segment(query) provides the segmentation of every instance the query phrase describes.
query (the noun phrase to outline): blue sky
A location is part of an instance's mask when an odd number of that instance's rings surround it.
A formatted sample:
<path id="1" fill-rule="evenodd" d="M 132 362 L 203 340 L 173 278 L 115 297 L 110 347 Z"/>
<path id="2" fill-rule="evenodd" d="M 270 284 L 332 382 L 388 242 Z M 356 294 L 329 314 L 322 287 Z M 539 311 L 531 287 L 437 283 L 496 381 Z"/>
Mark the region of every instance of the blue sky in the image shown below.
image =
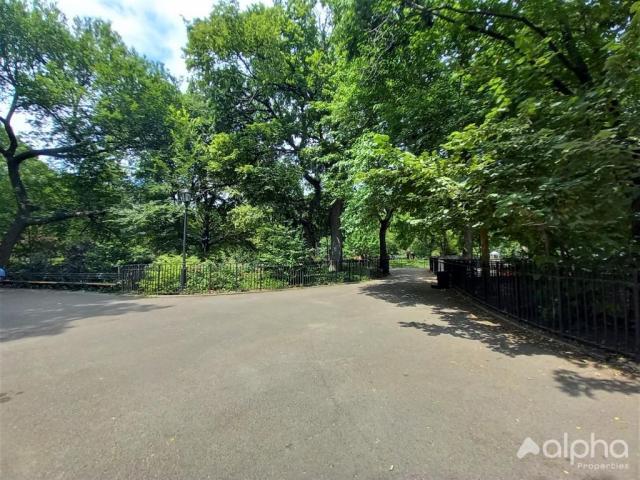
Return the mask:
<path id="1" fill-rule="evenodd" d="M 182 49 L 187 42 L 185 21 L 206 17 L 210 12 L 215 0 L 56 0 L 59 9 L 70 19 L 77 16 L 84 17 L 97 17 L 111 22 L 112 28 L 119 33 L 126 43 L 151 59 L 164 63 L 171 73 L 183 81 L 187 73 L 183 58 Z M 13 120 L 13 128 L 19 134 L 28 136 L 32 129 L 28 123 L 28 116 L 18 113 Z M 271 0 L 239 0 L 240 7 L 245 7 L 254 3 L 262 3 L 271 4 Z M 8 107 L 0 102 L 0 112 Z M 38 142 L 31 138 L 35 146 Z"/>
<path id="2" fill-rule="evenodd" d="M 58 7 L 67 17 L 82 16 L 97 17 L 110 21 L 114 30 L 118 32 L 127 44 L 154 60 L 163 62 L 174 75 L 182 78 L 186 72 L 181 50 L 186 43 L 186 32 L 184 21 L 207 16 L 215 0 L 57 0 Z M 240 5 L 244 7 L 260 0 L 239 0 Z M 263 0 L 262 3 L 270 3 L 270 0 Z"/>

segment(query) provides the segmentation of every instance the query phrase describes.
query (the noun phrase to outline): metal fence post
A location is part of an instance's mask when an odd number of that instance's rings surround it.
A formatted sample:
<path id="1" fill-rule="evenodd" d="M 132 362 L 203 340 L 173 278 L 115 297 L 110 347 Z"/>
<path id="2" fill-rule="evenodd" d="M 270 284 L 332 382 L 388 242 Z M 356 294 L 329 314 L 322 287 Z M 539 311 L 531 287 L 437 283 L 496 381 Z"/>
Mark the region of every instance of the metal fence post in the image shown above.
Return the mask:
<path id="1" fill-rule="evenodd" d="M 497 299 L 498 307 L 501 311 L 503 309 L 502 300 L 501 290 L 502 284 L 502 272 L 501 265 L 500 261 L 495 263 L 496 269 L 496 277 L 497 295 Z"/>
<path id="2" fill-rule="evenodd" d="M 512 270 L 513 274 L 514 285 L 514 293 L 516 305 L 516 315 L 519 319 L 521 314 L 520 303 L 520 297 L 519 290 L 520 292 L 519 270 L 519 266 L 516 264 Z"/>
<path id="3" fill-rule="evenodd" d="M 634 351 L 636 360 L 640 360 L 640 291 L 640 270 L 636 269 L 633 273 L 633 291 L 634 313 L 634 333 L 635 337 L 634 344 Z"/>

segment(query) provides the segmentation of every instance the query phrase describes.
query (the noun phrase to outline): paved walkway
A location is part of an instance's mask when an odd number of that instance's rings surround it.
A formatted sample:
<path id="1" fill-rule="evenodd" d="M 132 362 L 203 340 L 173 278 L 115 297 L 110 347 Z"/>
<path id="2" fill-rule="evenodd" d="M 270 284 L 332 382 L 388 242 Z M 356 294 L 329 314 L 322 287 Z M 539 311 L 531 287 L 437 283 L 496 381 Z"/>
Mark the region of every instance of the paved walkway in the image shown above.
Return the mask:
<path id="1" fill-rule="evenodd" d="M 1 337 L 0 434 L 0 476 L 4 479 L 351 479 L 624 479 L 638 478 L 639 382 L 634 378 L 566 351 L 563 347 L 481 315 L 452 292 L 429 289 L 426 276 L 417 270 L 399 270 L 389 279 L 359 284 L 226 296 L 139 298 L 77 292 L 0 290 Z M 601 443 L 592 459 L 546 458 L 542 453 L 518 459 L 516 453 L 526 436 L 539 444 L 552 438 L 562 442 L 566 432 L 569 446 L 576 440 L 624 440 L 629 446 L 629 459 L 604 459 Z M 629 465 L 625 470 L 592 470 L 612 463 Z"/>

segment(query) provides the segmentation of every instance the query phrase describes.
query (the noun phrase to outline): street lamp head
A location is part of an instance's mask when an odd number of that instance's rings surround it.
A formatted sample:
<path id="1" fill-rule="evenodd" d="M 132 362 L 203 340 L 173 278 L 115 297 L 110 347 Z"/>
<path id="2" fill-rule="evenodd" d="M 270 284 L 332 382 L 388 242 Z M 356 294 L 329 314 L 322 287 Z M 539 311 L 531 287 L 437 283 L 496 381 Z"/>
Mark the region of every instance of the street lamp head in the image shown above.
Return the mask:
<path id="1" fill-rule="evenodd" d="M 192 197 L 191 192 L 187 189 L 183 189 L 179 191 L 178 190 L 177 197 L 179 201 L 185 203 L 189 203 L 192 199 Z"/>

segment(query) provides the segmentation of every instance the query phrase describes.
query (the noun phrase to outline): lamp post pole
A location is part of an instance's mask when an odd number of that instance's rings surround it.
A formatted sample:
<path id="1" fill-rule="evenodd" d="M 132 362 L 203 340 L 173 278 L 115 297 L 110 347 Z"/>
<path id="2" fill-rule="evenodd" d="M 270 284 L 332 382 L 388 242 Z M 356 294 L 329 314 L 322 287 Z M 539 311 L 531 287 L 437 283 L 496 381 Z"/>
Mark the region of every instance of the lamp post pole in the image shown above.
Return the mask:
<path id="1" fill-rule="evenodd" d="M 186 190 L 181 190 L 178 194 L 178 199 L 184 203 L 183 231 L 182 244 L 182 265 L 180 279 L 180 291 L 184 290 L 186 283 L 186 249 L 187 227 L 187 221 L 188 205 L 191 199 L 191 195 L 189 191 L 185 189 Z"/>

